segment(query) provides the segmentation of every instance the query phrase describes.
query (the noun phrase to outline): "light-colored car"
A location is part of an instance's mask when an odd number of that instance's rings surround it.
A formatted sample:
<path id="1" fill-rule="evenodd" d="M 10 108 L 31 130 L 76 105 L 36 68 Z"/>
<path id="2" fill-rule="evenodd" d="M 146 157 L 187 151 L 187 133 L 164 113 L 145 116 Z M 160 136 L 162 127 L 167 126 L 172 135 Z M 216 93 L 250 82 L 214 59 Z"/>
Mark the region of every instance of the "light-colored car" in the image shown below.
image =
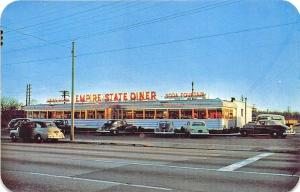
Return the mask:
<path id="1" fill-rule="evenodd" d="M 207 135 L 205 136 L 209 135 L 209 130 L 208 130 L 204 121 L 188 121 L 185 127 L 185 129 L 186 133 L 187 133 L 192 136 L 195 135 Z"/>
<path id="2" fill-rule="evenodd" d="M 48 140 L 58 141 L 56 140 L 65 138 L 64 134 L 61 131 L 52 121 L 47 122 L 43 121 L 30 121 L 23 124 L 15 129 L 10 131 L 10 136 L 12 141 L 15 141 L 20 138 L 24 140 L 24 141 L 28 141 L 35 140 L 36 142 L 40 142 Z"/>

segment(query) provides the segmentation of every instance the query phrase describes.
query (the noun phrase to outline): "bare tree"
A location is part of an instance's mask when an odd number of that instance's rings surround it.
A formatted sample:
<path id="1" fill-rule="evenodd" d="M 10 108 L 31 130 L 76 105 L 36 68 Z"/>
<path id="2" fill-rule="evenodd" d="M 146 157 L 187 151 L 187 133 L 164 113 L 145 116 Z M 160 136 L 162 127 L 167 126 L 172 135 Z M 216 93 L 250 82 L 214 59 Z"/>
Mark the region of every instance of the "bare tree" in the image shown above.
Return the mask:
<path id="1" fill-rule="evenodd" d="M 1 109 L 2 111 L 6 110 L 19 109 L 22 105 L 22 103 L 18 102 L 15 98 L 7 97 L 1 97 Z"/>

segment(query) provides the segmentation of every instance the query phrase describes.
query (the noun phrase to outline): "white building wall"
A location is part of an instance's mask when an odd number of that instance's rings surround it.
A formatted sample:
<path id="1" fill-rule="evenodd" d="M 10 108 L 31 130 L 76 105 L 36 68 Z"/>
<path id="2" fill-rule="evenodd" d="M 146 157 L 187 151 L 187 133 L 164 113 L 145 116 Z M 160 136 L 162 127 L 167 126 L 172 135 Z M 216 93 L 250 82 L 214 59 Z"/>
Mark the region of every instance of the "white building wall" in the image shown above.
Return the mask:
<path id="1" fill-rule="evenodd" d="M 247 102 L 247 109 L 245 112 L 245 102 L 241 101 L 234 101 L 234 102 L 236 106 L 237 112 L 236 117 L 237 115 L 237 127 L 242 127 L 247 123 L 251 122 L 252 120 L 252 106 L 250 106 Z M 246 114 L 246 119 L 245 117 Z"/>

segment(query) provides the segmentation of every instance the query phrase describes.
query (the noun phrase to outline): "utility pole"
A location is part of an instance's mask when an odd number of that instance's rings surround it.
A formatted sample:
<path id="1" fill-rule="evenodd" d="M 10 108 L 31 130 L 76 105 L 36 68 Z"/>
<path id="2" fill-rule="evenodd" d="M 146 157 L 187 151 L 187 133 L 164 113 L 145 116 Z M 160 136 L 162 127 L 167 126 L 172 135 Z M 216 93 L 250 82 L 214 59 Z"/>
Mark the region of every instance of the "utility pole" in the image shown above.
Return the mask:
<path id="1" fill-rule="evenodd" d="M 59 91 L 63 94 L 61 96 L 63 97 L 64 103 L 65 105 L 66 101 L 66 97 L 69 97 L 69 91 L 65 90 L 61 91 Z"/>
<path id="2" fill-rule="evenodd" d="M 71 123 L 70 140 L 73 141 L 74 141 L 75 137 L 74 136 L 74 113 L 75 109 L 74 102 L 74 93 L 75 95 L 74 90 L 75 88 L 74 87 L 75 71 L 75 42 L 72 42 L 72 83 L 71 100 Z"/>
<path id="3" fill-rule="evenodd" d="M 32 104 L 31 103 L 31 84 L 28 84 L 28 105 Z"/>
<path id="4" fill-rule="evenodd" d="M 193 101 L 194 93 L 194 81 L 192 81 L 192 99 Z"/>
<path id="5" fill-rule="evenodd" d="M 247 122 L 247 97 L 244 98 L 245 102 L 245 125 Z"/>
<path id="6" fill-rule="evenodd" d="M 2 48 L 3 44 L 3 30 L 1 28 L 0 33 L 0 37 L 1 35 L 0 40 L 1 38 L 0 42 L 0 45 Z"/>
<path id="7" fill-rule="evenodd" d="M 28 104 L 28 83 L 26 86 L 26 107 Z"/>

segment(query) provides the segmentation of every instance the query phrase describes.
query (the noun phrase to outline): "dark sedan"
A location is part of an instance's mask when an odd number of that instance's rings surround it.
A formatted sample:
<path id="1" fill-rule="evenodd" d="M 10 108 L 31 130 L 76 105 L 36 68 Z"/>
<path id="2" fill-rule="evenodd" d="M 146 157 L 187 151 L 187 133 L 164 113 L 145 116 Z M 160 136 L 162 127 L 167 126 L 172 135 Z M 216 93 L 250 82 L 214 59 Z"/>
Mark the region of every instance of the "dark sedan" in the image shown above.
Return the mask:
<path id="1" fill-rule="evenodd" d="M 266 135 L 264 134 L 270 135 L 274 138 L 278 138 L 279 137 L 284 138 L 288 135 L 290 135 L 295 134 L 295 133 L 292 128 L 289 127 L 285 125 L 279 123 L 275 121 L 269 120 L 262 120 L 264 121 L 260 121 L 257 123 L 250 123 L 246 124 L 243 128 L 240 129 L 240 134 L 245 137 L 249 135 Z"/>
<path id="2" fill-rule="evenodd" d="M 97 132 L 104 133 L 109 133 L 113 135 L 118 135 L 120 133 L 134 133 L 138 131 L 138 128 L 136 126 L 129 124 L 124 120 L 110 120 L 105 123 L 104 124 L 102 127 L 97 130 Z"/>

